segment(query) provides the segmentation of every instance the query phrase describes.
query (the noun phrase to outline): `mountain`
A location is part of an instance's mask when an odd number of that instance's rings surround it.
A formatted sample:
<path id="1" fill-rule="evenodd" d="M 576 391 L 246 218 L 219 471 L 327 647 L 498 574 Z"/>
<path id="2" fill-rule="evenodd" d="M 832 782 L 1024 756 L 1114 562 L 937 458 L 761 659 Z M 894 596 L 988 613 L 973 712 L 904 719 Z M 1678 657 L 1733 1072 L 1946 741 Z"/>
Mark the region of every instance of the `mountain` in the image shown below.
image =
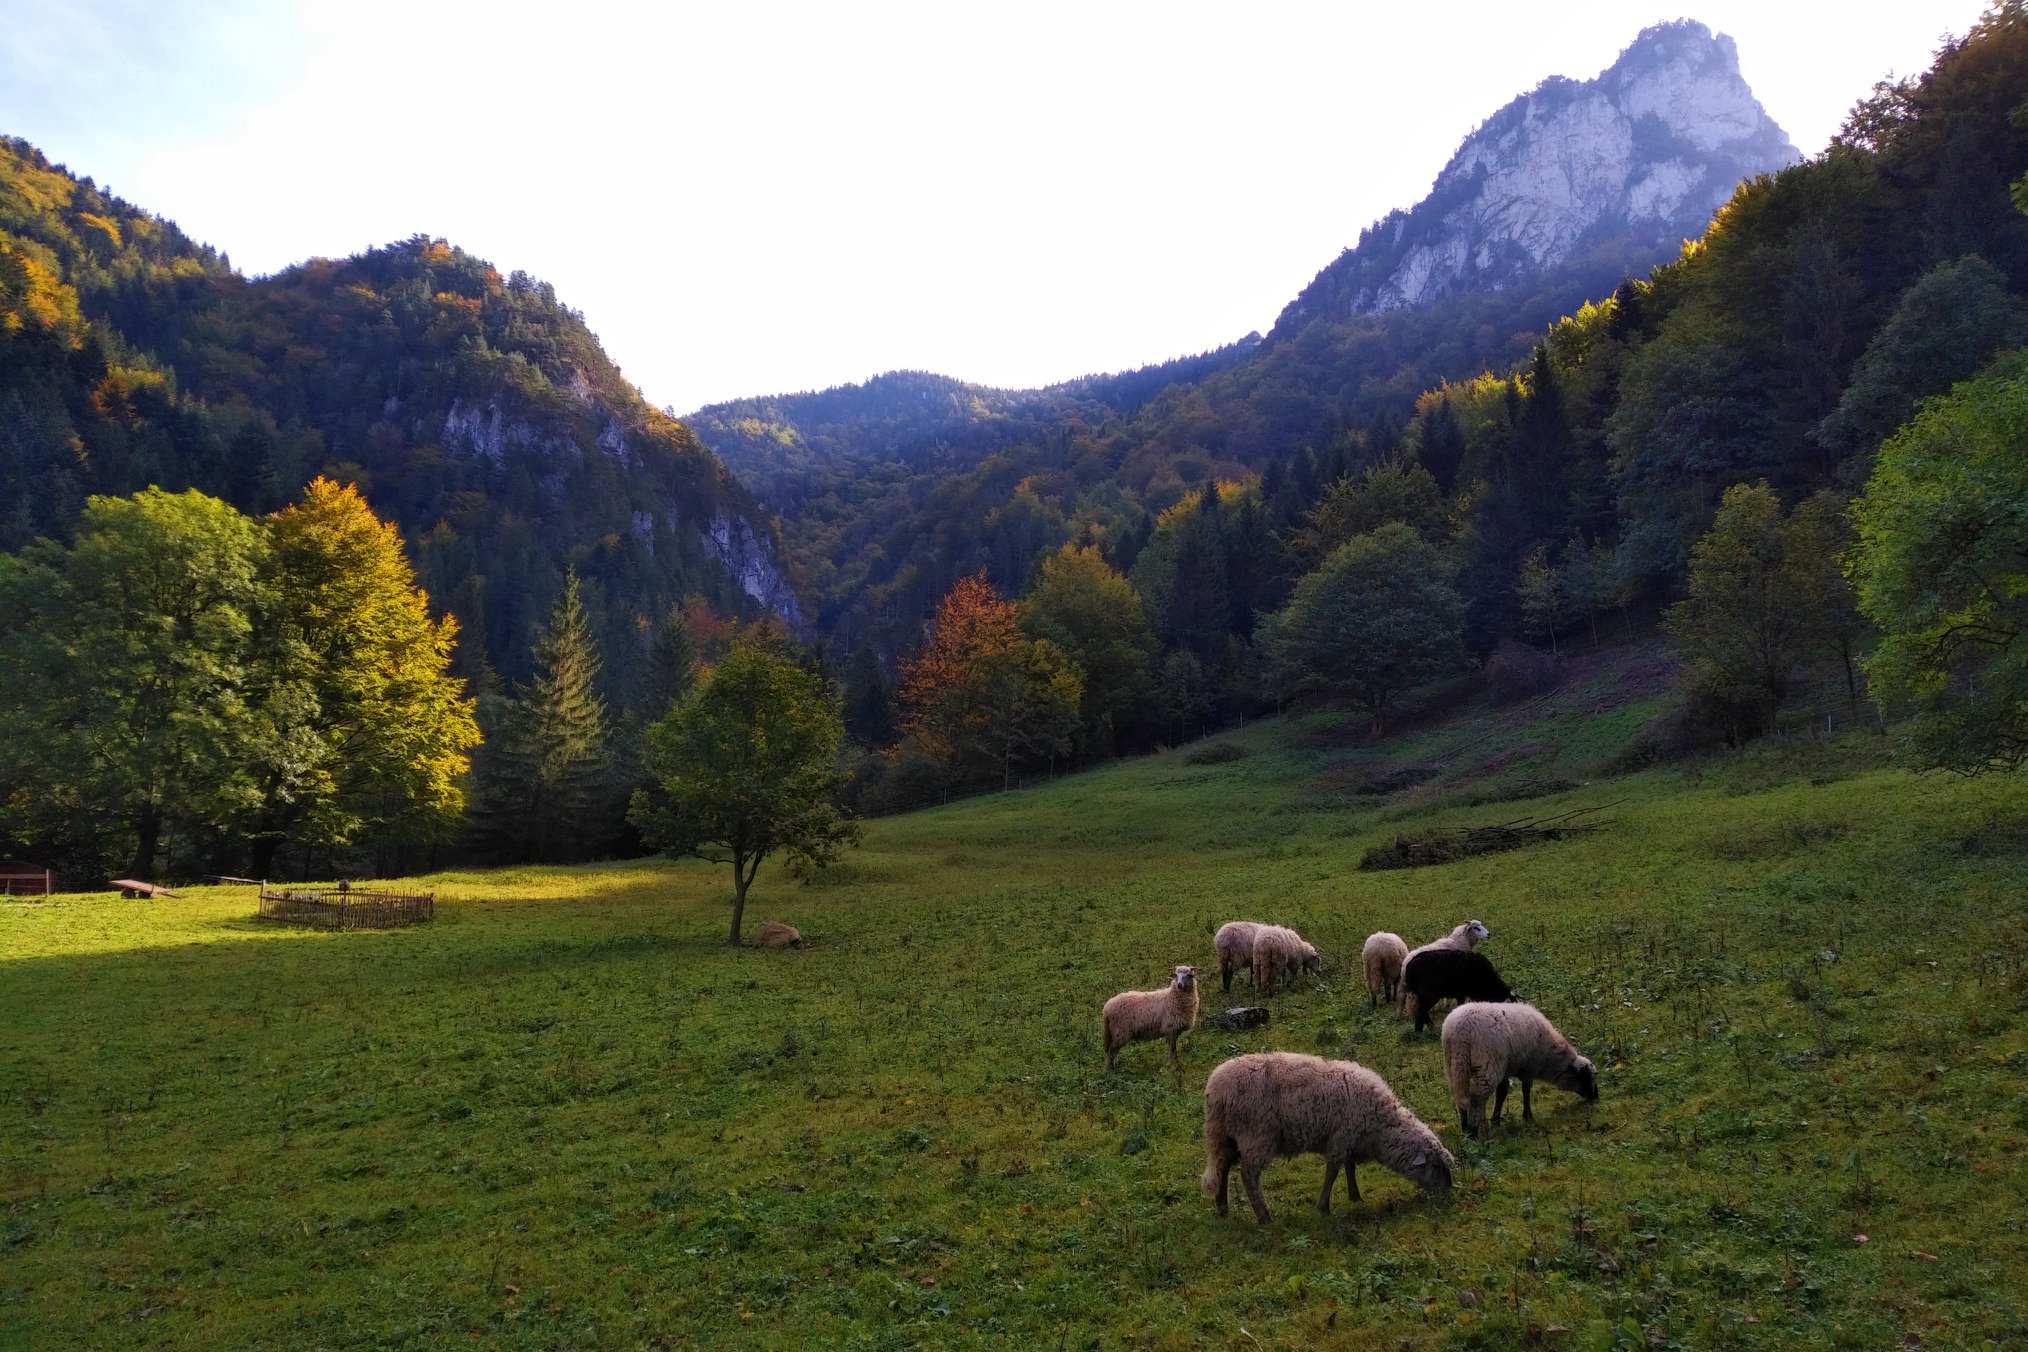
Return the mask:
<path id="1" fill-rule="evenodd" d="M 1581 83 L 1557 76 L 1508 104 L 1466 138 L 1421 204 L 1390 214 L 1364 232 L 1358 244 L 1325 269 L 1282 313 L 1273 334 L 1286 337 L 1320 316 L 1347 318 L 1427 305 L 1461 292 L 1504 289 L 1580 259 L 1623 258 L 1627 272 L 1640 272 L 1697 234 L 1742 180 L 1793 164 L 1801 158 L 1785 133 L 1768 117 L 1739 72 L 1734 42 L 1691 20 L 1649 27 L 1601 76 Z"/>
<path id="2" fill-rule="evenodd" d="M 625 703 L 655 623 L 694 592 L 725 614 L 769 608 L 799 622 L 798 603 L 778 563 L 775 530 L 740 483 L 680 422 L 650 407 L 547 284 L 498 270 L 440 240 L 418 237 L 343 260 L 316 259 L 252 280 L 166 222 L 68 173 L 22 141 L 5 140 L 0 157 L 0 549 L 66 530 L 87 494 L 195 486 L 253 512 L 282 506 L 317 472 L 357 482 L 379 514 L 398 523 L 434 600 L 460 617 L 468 672 L 486 662 L 509 679 L 527 675 L 529 644 L 571 566 L 584 578 L 586 601 L 607 653 L 608 693 Z"/>
<path id="3" fill-rule="evenodd" d="M 1744 178 L 1793 164 L 1797 152 L 1741 81 L 1732 42 L 1688 21 L 1642 32 L 1610 69 L 1592 81 L 1551 80 L 1503 108 L 1466 139 L 1426 200 L 1375 225 L 1285 308 L 1273 331 L 1190 360 L 1033 391 L 990 390 L 923 373 L 893 373 L 837 390 L 712 406 L 686 418 L 780 519 L 786 547 L 822 633 L 847 644 L 868 638 L 893 653 L 912 645 L 923 617 L 956 578 L 983 568 L 1002 591 L 1019 593 L 1038 555 L 1075 536 L 1103 539 L 1123 566 L 1156 517 L 1210 480 L 1244 480 L 1307 455 L 1337 467 L 1386 452 L 1428 388 L 1522 361 L 1551 324 L 1675 255 Z"/>

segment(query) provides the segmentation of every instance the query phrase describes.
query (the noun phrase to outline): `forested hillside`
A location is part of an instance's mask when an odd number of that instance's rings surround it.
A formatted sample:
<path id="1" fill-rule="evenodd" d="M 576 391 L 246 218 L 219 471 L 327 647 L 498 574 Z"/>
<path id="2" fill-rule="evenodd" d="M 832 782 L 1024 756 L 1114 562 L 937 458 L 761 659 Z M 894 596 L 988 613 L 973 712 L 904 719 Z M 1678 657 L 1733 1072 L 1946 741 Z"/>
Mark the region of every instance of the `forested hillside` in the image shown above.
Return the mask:
<path id="1" fill-rule="evenodd" d="M 549 286 L 519 273 L 507 276 L 445 242 L 420 237 L 342 261 L 314 259 L 267 278 L 249 279 L 166 223 L 49 163 L 25 142 L 1 141 L 0 154 L 0 549 L 69 531 L 87 495 L 195 487 L 255 513 L 288 503 L 317 472 L 359 484 L 376 510 L 402 527 L 434 603 L 460 617 L 467 674 L 489 665 L 508 681 L 529 676 L 533 638 L 573 566 L 584 582 L 584 603 L 605 653 L 608 692 L 625 705 L 637 696 L 653 627 L 693 592 L 727 615 L 773 606 L 793 616 L 796 602 L 774 562 L 773 533 L 744 490 L 682 424 L 647 405 Z"/>
<path id="2" fill-rule="evenodd" d="M 1707 735 L 1748 736 L 1818 680 L 1858 694 L 1857 656 L 1871 640 L 1842 572 L 1852 534 L 1843 503 L 1867 483 L 1877 447 L 1931 397 L 2027 338 L 2028 224 L 2008 193 L 2028 167 L 2028 13 L 2010 0 L 1940 51 L 1931 71 L 1873 92 L 1825 154 L 1741 185 L 1700 237 L 1646 277 L 1598 284 L 1591 302 L 1566 268 L 1525 296 L 1514 288 L 1339 322 L 1323 317 L 1195 384 L 1172 386 L 1131 416 L 1064 417 L 1043 434 L 916 475 L 904 461 L 830 482 L 815 531 L 790 520 L 825 602 L 819 623 L 866 648 L 853 662 L 847 694 L 871 743 L 893 724 L 876 713 L 898 677 L 901 746 L 885 769 L 906 802 L 942 771 L 959 777 L 1163 740 L 1292 698 L 1364 704 L 1380 723 L 1405 689 L 1494 657 L 1494 679 L 1544 680 L 1543 663 L 1517 653 L 1667 616 L 1693 661 L 1692 718 Z M 993 604 L 1018 602 L 1025 637 L 1055 644 L 1083 674 L 1081 734 L 1011 738 L 1007 721 L 1022 689 L 1031 729 L 1058 727 L 1039 663 L 1028 686 L 1004 681 L 1012 649 L 997 639 L 973 653 L 973 736 L 969 750 L 937 746 L 923 734 L 950 721 L 943 699 L 909 699 L 909 678 L 947 628 Z M 1089 652 L 1100 636 L 1147 656 L 1095 680 Z M 1790 612 L 1741 618 L 1756 585 L 1795 599 Z M 1530 338 L 1518 315 L 1547 298 L 1567 314 Z M 1387 591 L 1404 572 L 1434 577 L 1434 590 Z M 1500 354 L 1514 357 L 1475 374 L 1422 382 Z M 1734 594 L 1721 604 L 1705 594 L 1728 567 Z M 1760 582 L 1723 560 L 1760 559 Z M 1780 640 L 1736 637 L 1757 625 Z"/>
<path id="3" fill-rule="evenodd" d="M 1519 363 L 1549 324 L 1669 257 L 1698 232 L 1742 176 L 1791 164 L 1797 154 L 1740 78 L 1731 41 L 1688 21 L 1647 30 L 1595 81 L 1552 80 L 1506 105 L 1468 138 L 1425 202 L 1378 222 L 1288 305 L 1272 333 L 1192 360 L 1028 393 L 987 390 L 917 373 L 898 373 L 837 391 L 705 408 L 689 419 L 779 517 L 821 632 L 846 648 L 864 640 L 895 656 L 918 642 L 920 623 L 957 578 L 982 569 L 999 589 L 1018 594 L 1041 556 L 1069 539 L 1101 541 L 1123 569 L 1158 515 L 1212 481 L 1244 482 L 1276 466 L 1302 490 L 1284 507 L 1300 511 L 1343 468 L 1392 451 L 1420 393 L 1438 383 Z"/>

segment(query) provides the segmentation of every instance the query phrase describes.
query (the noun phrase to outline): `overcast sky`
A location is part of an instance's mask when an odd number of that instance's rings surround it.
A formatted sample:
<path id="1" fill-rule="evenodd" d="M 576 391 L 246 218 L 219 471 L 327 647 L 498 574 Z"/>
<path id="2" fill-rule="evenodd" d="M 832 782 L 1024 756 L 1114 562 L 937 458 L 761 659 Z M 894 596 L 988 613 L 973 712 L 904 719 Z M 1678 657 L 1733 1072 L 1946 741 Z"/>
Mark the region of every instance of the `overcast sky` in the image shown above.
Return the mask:
<path id="1" fill-rule="evenodd" d="M 723 398 L 829 386 L 897 368 L 928 369 L 983 383 L 1024 387 L 1204 350 L 1260 329 L 1370 221 L 1422 197 L 1462 135 L 1547 75 L 1592 78 L 1648 23 L 1690 16 L 1736 38 L 1746 80 L 1802 151 L 1817 153 L 1874 81 L 1926 69 L 1941 37 L 1967 30 L 1984 1 L 1573 0 L 1558 4 L 1232 3 L 752 3 L 431 3 L 427 0 L 7 0 L 0 32 L 0 128 L 219 248 L 250 273 L 427 233 L 552 282 L 651 401 L 685 411 Z"/>

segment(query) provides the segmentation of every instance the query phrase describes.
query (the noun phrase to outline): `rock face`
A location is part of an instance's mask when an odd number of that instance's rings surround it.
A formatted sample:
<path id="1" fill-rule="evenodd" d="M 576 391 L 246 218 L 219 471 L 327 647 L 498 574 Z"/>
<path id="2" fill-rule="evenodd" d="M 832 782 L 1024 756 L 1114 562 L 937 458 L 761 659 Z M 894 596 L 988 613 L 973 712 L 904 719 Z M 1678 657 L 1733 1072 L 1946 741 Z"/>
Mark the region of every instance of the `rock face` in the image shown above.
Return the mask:
<path id="1" fill-rule="evenodd" d="M 778 560 L 772 540 L 757 532 L 746 518 L 720 511 L 714 515 L 703 538 L 708 550 L 732 576 L 745 594 L 778 613 L 790 626 L 801 627 L 804 621 L 797 597 Z"/>
<path id="2" fill-rule="evenodd" d="M 1786 135 L 1765 113 L 1740 75 L 1733 40 L 1684 19 L 1645 30 L 1608 70 L 1587 83 L 1555 77 L 1501 109 L 1465 140 L 1422 203 L 1374 224 L 1283 312 L 1275 333 L 1283 337 L 1317 318 L 1343 319 L 1417 306 L 1460 292 L 1507 288 L 1579 258 L 1624 259 L 1625 270 L 1642 271 L 1697 235 L 1742 179 L 1794 164 L 1801 157 Z"/>

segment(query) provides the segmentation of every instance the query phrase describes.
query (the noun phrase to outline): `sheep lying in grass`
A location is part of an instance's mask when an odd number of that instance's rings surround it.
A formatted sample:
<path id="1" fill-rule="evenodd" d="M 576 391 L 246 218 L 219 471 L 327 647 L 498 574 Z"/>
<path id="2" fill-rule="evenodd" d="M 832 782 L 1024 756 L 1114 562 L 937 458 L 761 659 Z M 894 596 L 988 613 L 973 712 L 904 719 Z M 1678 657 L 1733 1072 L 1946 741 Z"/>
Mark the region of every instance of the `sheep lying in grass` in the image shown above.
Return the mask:
<path id="1" fill-rule="evenodd" d="M 1171 985 L 1161 990 L 1125 992 L 1111 997 L 1101 1009 L 1106 1070 L 1111 1071 L 1117 1052 L 1134 1041 L 1167 1039 L 1172 1070 L 1180 1071 L 1176 1040 L 1194 1025 L 1199 1007 L 1199 994 L 1195 981 L 1195 969 L 1184 964 L 1174 967 Z"/>
<path id="2" fill-rule="evenodd" d="M 1408 952 L 1407 944 L 1397 933 L 1382 931 L 1370 935 L 1361 950 L 1366 986 L 1369 992 L 1369 1007 L 1377 1006 L 1383 994 L 1390 1004 L 1395 1002 L 1397 988 Z"/>
<path id="3" fill-rule="evenodd" d="M 776 949 L 801 946 L 802 937 L 796 928 L 785 923 L 770 920 L 762 922 L 755 931 L 754 942 L 759 947 Z"/>
<path id="4" fill-rule="evenodd" d="M 1472 951 L 1479 942 L 1491 936 L 1489 928 L 1480 920 L 1468 919 L 1440 938 L 1412 949 L 1404 957 L 1403 968 L 1422 953 L 1433 951 Z M 1412 1013 L 1404 986 L 1401 991 L 1397 1011 L 1407 1016 Z"/>
<path id="5" fill-rule="evenodd" d="M 1445 1068 L 1453 1103 L 1465 1132 L 1483 1136 L 1487 1128 L 1486 1097 L 1497 1089 L 1491 1120 L 1499 1120 L 1508 1093 L 1510 1077 L 1519 1077 L 1523 1090 L 1523 1120 L 1532 1120 L 1531 1084 L 1539 1078 L 1594 1102 L 1599 1097 L 1594 1063 L 1579 1054 L 1540 1011 L 1525 1003 L 1481 1003 L 1462 1006 L 1446 1019 L 1441 1037 Z"/>
<path id="6" fill-rule="evenodd" d="M 1259 930 L 1265 927 L 1259 923 L 1248 921 L 1231 921 L 1220 927 L 1214 938 L 1214 946 L 1218 957 L 1219 971 L 1223 989 L 1229 993 L 1236 972 L 1243 968 L 1249 972 L 1251 978 L 1254 939 Z"/>
<path id="7" fill-rule="evenodd" d="M 1229 1173 L 1236 1163 L 1258 1223 L 1272 1219 L 1260 1186 L 1261 1171 L 1275 1159 L 1316 1152 L 1325 1159 L 1325 1180 L 1316 1205 L 1327 1214 L 1338 1170 L 1344 1168 L 1349 1198 L 1358 1201 L 1355 1166 L 1366 1161 L 1380 1163 L 1432 1193 L 1449 1189 L 1455 1162 L 1432 1130 L 1404 1106 L 1377 1073 L 1357 1064 L 1284 1051 L 1239 1055 L 1215 1068 L 1205 1086 L 1206 1167 L 1200 1183 L 1215 1198 L 1217 1214 L 1226 1216 Z"/>
<path id="8" fill-rule="evenodd" d="M 1415 1031 L 1420 1032 L 1426 1027 L 1435 1004 L 1444 999 L 1454 999 L 1461 1005 L 1471 1001 L 1506 1002 L 1513 999 L 1512 992 L 1487 958 L 1474 952 L 1434 948 L 1411 956 L 1405 966 L 1402 986 L 1404 1002 L 1413 1014 Z"/>
<path id="9" fill-rule="evenodd" d="M 1286 978 L 1291 980 L 1300 972 L 1321 972 L 1321 960 L 1317 950 L 1293 930 L 1280 926 L 1264 925 L 1255 934 L 1252 955 L 1252 980 L 1255 987 L 1276 990 Z"/>

